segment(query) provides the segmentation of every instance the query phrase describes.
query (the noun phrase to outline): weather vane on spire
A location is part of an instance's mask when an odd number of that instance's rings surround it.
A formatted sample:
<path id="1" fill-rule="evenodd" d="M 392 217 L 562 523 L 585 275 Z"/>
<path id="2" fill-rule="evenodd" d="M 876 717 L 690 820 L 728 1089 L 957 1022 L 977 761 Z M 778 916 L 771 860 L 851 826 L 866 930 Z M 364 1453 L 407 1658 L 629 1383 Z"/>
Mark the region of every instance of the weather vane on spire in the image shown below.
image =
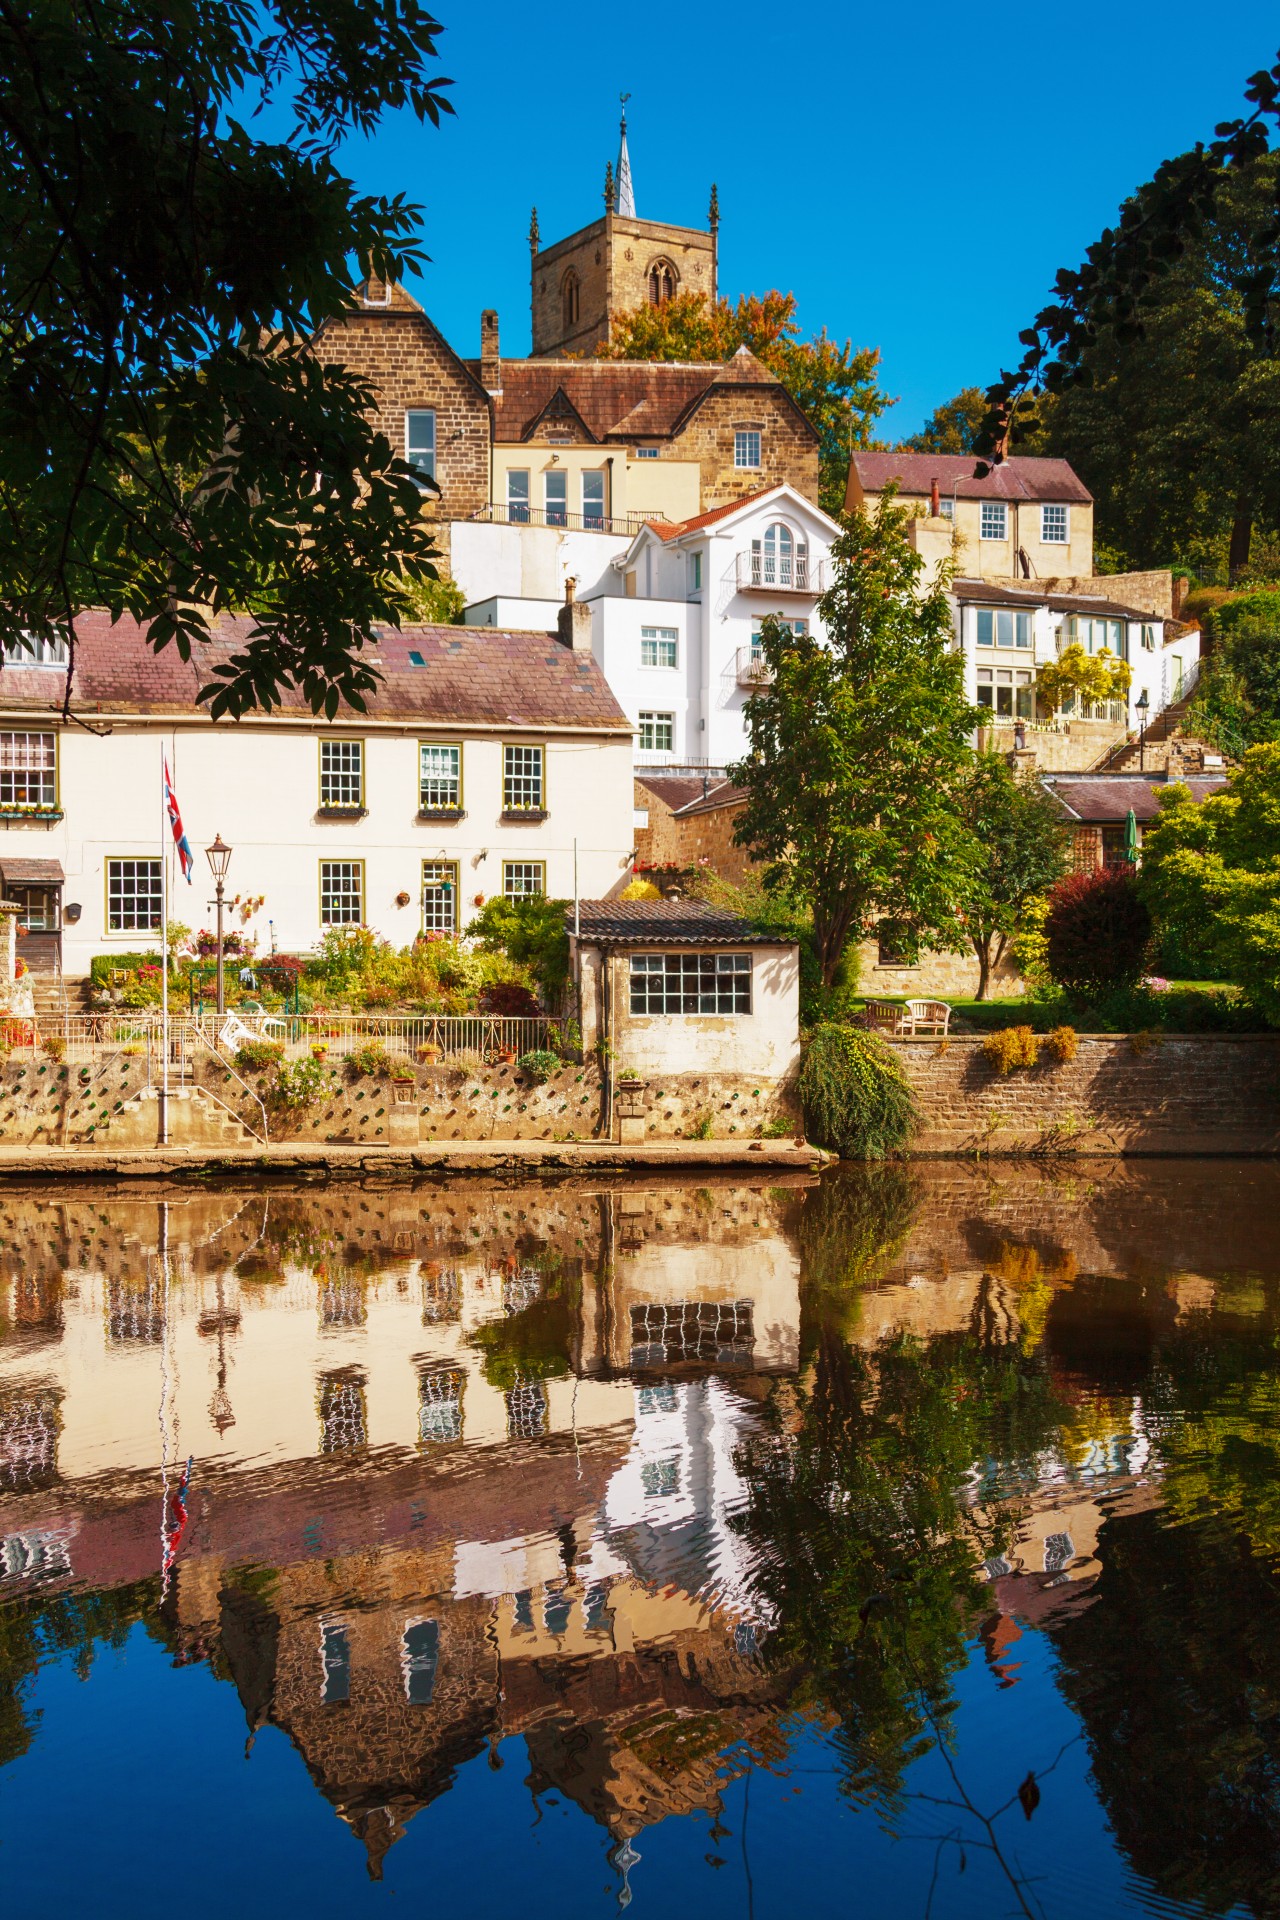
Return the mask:
<path id="1" fill-rule="evenodd" d="M 631 97 L 631 92 L 622 92 L 619 96 L 622 107 L 620 137 L 620 146 L 615 185 L 615 204 L 618 215 L 635 219 L 636 212 L 627 141 L 626 105 Z"/>

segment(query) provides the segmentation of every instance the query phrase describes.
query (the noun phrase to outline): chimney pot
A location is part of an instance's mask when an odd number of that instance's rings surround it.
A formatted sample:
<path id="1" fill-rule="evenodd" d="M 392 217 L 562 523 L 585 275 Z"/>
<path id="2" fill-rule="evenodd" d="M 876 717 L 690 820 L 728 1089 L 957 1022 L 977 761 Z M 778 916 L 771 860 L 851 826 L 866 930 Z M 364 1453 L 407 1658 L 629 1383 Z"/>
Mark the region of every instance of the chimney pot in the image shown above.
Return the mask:
<path id="1" fill-rule="evenodd" d="M 930 484 L 930 505 L 931 517 L 937 519 L 940 515 L 940 488 L 938 479 L 933 477 Z"/>
<path id="2" fill-rule="evenodd" d="M 565 600 L 558 616 L 558 633 L 560 641 L 572 651 L 590 654 L 592 650 L 592 618 L 590 605 L 576 600 L 576 579 L 570 575 L 565 582 Z"/>
<path id="3" fill-rule="evenodd" d="M 488 309 L 481 312 L 481 382 L 489 393 L 499 393 L 502 389 L 499 335 L 499 318 L 496 310 Z"/>

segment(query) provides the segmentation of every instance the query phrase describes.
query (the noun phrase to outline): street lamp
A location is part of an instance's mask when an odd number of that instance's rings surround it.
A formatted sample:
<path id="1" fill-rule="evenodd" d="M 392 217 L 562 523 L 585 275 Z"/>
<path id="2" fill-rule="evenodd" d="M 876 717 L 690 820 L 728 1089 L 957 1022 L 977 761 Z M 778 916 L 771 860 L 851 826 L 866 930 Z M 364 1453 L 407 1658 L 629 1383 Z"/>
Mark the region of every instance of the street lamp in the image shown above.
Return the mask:
<path id="1" fill-rule="evenodd" d="M 222 840 L 219 832 L 213 844 L 206 849 L 206 856 L 215 881 L 216 905 L 217 975 L 216 986 L 216 1011 L 220 1017 L 225 1011 L 225 993 L 223 939 L 223 917 L 224 883 L 232 851 Z"/>
<path id="2" fill-rule="evenodd" d="M 1145 728 L 1150 703 L 1148 689 L 1144 687 L 1136 703 L 1136 707 L 1140 717 L 1140 773 L 1145 772 Z"/>

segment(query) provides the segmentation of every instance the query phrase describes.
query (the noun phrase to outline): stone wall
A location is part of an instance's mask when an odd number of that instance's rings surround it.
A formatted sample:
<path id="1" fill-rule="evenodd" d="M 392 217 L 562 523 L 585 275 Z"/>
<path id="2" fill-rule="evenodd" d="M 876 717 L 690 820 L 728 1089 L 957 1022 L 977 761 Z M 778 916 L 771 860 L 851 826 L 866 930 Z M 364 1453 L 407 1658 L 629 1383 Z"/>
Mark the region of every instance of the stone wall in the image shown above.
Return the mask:
<path id="1" fill-rule="evenodd" d="M 778 388 L 727 385 L 710 392 L 672 444 L 672 453 L 683 459 L 697 459 L 701 469 L 701 511 L 735 502 L 776 484 L 788 483 L 815 503 L 818 498 L 818 446 L 815 432 Z M 761 468 L 750 470 L 734 468 L 734 433 L 739 429 L 758 429 L 761 434 Z"/>
<path id="2" fill-rule="evenodd" d="M 918 1098 L 924 1123 L 912 1146 L 913 1153 L 1001 1155 L 1230 1154 L 1280 1153 L 1280 1035 L 1243 1036 L 1138 1034 L 1123 1036 L 1080 1036 L 1076 1059 L 1061 1065 L 1042 1055 L 1042 1064 L 1002 1077 L 984 1055 L 980 1038 L 891 1041 Z"/>

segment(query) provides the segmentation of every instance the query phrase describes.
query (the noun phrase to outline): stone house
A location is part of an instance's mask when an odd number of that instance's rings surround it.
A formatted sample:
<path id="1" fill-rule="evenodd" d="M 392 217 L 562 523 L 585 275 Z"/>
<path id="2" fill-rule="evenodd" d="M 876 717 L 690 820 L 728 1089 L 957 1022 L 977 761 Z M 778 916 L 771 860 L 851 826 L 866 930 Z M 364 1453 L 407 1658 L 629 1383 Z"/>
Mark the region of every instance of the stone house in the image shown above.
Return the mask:
<path id="1" fill-rule="evenodd" d="M 1064 822 L 1071 830 L 1073 870 L 1082 872 L 1123 860 L 1127 815 L 1134 812 L 1140 853 L 1145 830 L 1160 818 L 1160 793 L 1168 784 L 1168 776 L 1127 772 L 1121 773 L 1060 773 L 1045 777 L 1042 783 L 1059 805 Z M 1183 781 L 1197 803 L 1225 790 L 1230 781 L 1227 773 L 1187 776 Z"/>
<path id="2" fill-rule="evenodd" d="M 920 520 L 945 522 L 945 537 L 958 543 L 963 570 L 982 579 L 1000 579 L 1090 576 L 1093 570 L 1093 500 L 1066 460 L 1014 455 L 979 478 L 975 476 L 976 457 L 969 454 L 937 454 L 894 450 L 856 452 L 851 457 L 846 496 L 846 510 L 873 510 L 887 484 L 897 483 L 898 501 Z"/>
<path id="3" fill-rule="evenodd" d="M 491 893 L 573 895 L 575 867 L 583 890 L 603 896 L 627 877 L 633 848 L 632 731 L 591 654 L 556 635 L 425 627 L 384 632 L 377 652 L 382 684 L 363 714 L 346 708 L 328 723 L 294 693 L 278 709 L 214 723 L 197 698 L 213 660 L 152 651 L 137 624 L 92 611 L 81 617 L 70 718 L 62 720 L 66 658 L 0 668 L 0 867 L 18 902 L 30 964 L 83 976 L 94 954 L 151 948 L 160 930 L 162 860 L 169 860 L 170 917 L 199 927 L 210 923 L 210 882 L 201 850 L 219 833 L 234 848 L 227 889 L 243 903 L 229 923 L 256 938 L 259 952 L 310 950 L 330 928 L 363 924 L 401 948 L 422 932 L 460 932 Z M 171 838 L 161 832 L 161 755 L 167 758 L 198 868 L 190 888 L 177 873 Z M 206 652 L 217 660 L 242 639 L 248 623 L 224 620 Z"/>

